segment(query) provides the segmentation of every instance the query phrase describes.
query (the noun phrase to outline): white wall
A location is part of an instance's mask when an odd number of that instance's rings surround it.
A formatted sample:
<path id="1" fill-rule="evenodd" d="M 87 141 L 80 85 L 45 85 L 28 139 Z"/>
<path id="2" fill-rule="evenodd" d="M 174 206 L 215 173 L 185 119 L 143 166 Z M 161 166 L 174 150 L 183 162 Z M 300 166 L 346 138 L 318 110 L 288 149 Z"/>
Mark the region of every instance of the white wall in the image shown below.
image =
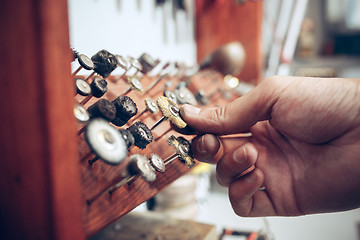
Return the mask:
<path id="1" fill-rule="evenodd" d="M 112 53 L 127 56 L 139 57 L 144 51 L 153 56 L 165 60 L 184 61 L 189 64 L 196 64 L 196 45 L 194 37 L 194 20 L 193 13 L 194 9 L 192 5 L 188 14 L 183 11 L 177 11 L 176 17 L 177 21 L 175 22 L 173 16 L 171 1 L 168 1 L 164 8 L 155 6 L 155 0 L 68 0 L 69 12 L 70 39 L 71 46 L 81 53 L 91 56 L 101 49 L 105 49 Z M 163 21 L 164 13 L 166 21 Z"/>

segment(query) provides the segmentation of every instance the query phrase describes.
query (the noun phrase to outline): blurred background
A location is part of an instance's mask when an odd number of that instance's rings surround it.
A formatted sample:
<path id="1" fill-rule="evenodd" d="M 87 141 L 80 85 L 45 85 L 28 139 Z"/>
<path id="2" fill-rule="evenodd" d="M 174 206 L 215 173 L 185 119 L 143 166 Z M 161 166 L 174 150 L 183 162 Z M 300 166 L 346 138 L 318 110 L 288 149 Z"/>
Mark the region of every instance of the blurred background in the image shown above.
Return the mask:
<path id="1" fill-rule="evenodd" d="M 169 60 L 185 62 L 189 67 L 199 62 L 212 51 L 223 44 L 236 40 L 242 43 L 246 52 L 246 61 L 245 66 L 239 77 L 242 81 L 255 85 L 265 78 L 272 75 L 285 75 L 358 78 L 360 74 L 360 0 L 268 0 L 258 1 L 224 0 L 173 1 L 167 0 L 160 1 L 138 0 L 129 1 L 121 0 L 68 0 L 70 29 L 70 45 L 83 54 L 92 55 L 101 48 L 124 55 L 140 56 L 144 51 L 165 62 Z M 219 186 L 214 178 L 214 166 L 200 165 L 192 173 L 181 178 L 150 201 L 138 207 L 135 211 L 145 211 L 149 209 L 182 219 L 190 219 L 215 225 L 219 234 L 225 229 L 248 232 L 261 231 L 270 239 L 284 240 L 289 239 L 297 240 L 304 239 L 359 239 L 360 209 L 346 212 L 297 217 L 242 218 L 235 215 L 228 200 L 226 189 Z M 224 239 L 246 239 L 250 236 L 224 236 Z"/>

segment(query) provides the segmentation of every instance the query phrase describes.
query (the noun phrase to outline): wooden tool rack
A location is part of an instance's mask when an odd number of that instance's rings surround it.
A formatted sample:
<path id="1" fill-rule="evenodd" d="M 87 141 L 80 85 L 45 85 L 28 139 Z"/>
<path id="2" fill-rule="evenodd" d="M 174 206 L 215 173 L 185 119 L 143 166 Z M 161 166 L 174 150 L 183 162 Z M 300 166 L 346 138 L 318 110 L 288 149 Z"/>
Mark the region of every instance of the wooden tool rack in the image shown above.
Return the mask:
<path id="1" fill-rule="evenodd" d="M 1 61 L 0 82 L 3 90 L 0 96 L 0 110 L 1 114 L 0 135 L 1 162 L 0 173 L 0 239 L 85 239 L 128 212 L 154 195 L 164 187 L 188 171 L 185 165 L 178 161 L 173 162 L 166 172 L 158 177 L 154 183 L 147 183 L 140 179 L 120 189 L 110 197 L 105 195 L 90 205 L 86 204 L 86 199 L 101 190 L 118 176 L 125 165 L 108 166 L 101 162 L 95 162 L 91 168 L 86 161 L 81 161 L 82 147 L 83 142 L 77 135 L 77 126 L 73 116 L 74 90 L 70 67 L 72 56 L 69 44 L 68 13 L 67 0 L 41 0 L 35 1 L 3 0 L 0 4 L 0 51 Z M 237 14 L 241 15 L 249 11 L 254 14 L 242 15 L 257 22 L 251 26 L 240 25 L 238 32 L 239 40 L 233 34 L 228 41 L 243 40 L 250 64 L 246 66 L 246 74 L 241 76 L 241 80 L 252 81 L 260 78 L 260 49 L 259 51 L 261 1 L 254 3 L 248 3 L 237 8 Z M 152 143 L 142 154 L 157 153 L 163 157 L 171 154 L 171 149 L 163 140 L 157 144 Z M 203 38 L 199 32 L 197 38 L 204 47 L 199 47 L 199 56 L 203 56 L 205 52 L 211 52 L 215 47 L 224 43 L 225 39 L 214 41 L 205 47 Z M 209 86 L 208 91 L 218 87 L 220 75 L 207 79 L 206 74 L 196 76 L 203 82 L 203 86 Z M 212 10 L 197 16 L 198 26 L 205 31 L 209 23 L 203 26 L 202 17 L 207 18 L 209 14 L 225 14 Z M 139 107 L 139 112 L 144 108 L 143 101 L 144 97 L 131 93 Z M 117 95 L 117 89 L 126 86 L 119 83 L 109 87 L 113 95 L 104 96 L 110 98 Z M 161 135 L 170 125 L 166 124 L 155 131 L 155 137 Z M 159 118 L 147 116 L 145 122 L 150 125 Z M 229 2 L 224 5 L 224 13 L 233 3 Z M 145 87 L 154 79 L 143 79 Z M 240 33 L 248 30 L 252 29 L 246 37 Z M 174 133 L 169 131 L 162 140 Z M 225 103 L 220 100 L 215 105 Z"/>

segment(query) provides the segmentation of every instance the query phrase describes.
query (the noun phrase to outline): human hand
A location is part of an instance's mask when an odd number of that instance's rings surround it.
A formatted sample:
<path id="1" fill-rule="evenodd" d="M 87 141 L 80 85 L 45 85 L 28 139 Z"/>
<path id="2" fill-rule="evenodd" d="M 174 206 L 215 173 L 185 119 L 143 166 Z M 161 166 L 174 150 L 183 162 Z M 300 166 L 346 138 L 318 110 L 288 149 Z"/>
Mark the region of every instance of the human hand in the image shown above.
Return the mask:
<path id="1" fill-rule="evenodd" d="M 198 160 L 217 164 L 217 178 L 220 184 L 229 187 L 229 197 L 234 211 L 241 216 L 271 216 L 275 215 L 290 216 L 352 209 L 360 206 L 360 80 L 350 79 L 332 79 L 285 77 L 276 76 L 265 80 L 249 93 L 222 107 L 201 109 L 188 105 L 182 106 L 180 112 L 184 120 L 197 131 L 205 134 L 193 139 L 194 154 Z M 250 132 L 250 137 L 223 136 L 223 135 Z M 254 170 L 242 176 L 243 171 L 255 166 Z M 263 185 L 266 191 L 258 191 Z"/>

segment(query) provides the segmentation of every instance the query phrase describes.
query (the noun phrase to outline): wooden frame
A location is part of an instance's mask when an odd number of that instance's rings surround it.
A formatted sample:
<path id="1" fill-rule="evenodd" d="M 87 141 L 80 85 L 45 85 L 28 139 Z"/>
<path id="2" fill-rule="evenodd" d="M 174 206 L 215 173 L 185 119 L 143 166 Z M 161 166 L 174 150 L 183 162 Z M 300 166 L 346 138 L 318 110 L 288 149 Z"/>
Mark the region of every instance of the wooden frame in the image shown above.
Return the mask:
<path id="1" fill-rule="evenodd" d="M 67 1 L 35 0 L 23 1 L 3 0 L 0 4 L 0 47 L 1 63 L 0 80 L 3 90 L 0 99 L 0 110 L 2 117 L 0 128 L 1 163 L 0 180 L 1 239 L 85 239 L 81 218 L 81 210 L 79 176 L 79 167 L 77 163 L 77 145 L 75 139 L 75 124 L 72 111 L 73 101 L 73 85 L 70 76 L 70 67 L 71 55 L 69 41 Z"/>

